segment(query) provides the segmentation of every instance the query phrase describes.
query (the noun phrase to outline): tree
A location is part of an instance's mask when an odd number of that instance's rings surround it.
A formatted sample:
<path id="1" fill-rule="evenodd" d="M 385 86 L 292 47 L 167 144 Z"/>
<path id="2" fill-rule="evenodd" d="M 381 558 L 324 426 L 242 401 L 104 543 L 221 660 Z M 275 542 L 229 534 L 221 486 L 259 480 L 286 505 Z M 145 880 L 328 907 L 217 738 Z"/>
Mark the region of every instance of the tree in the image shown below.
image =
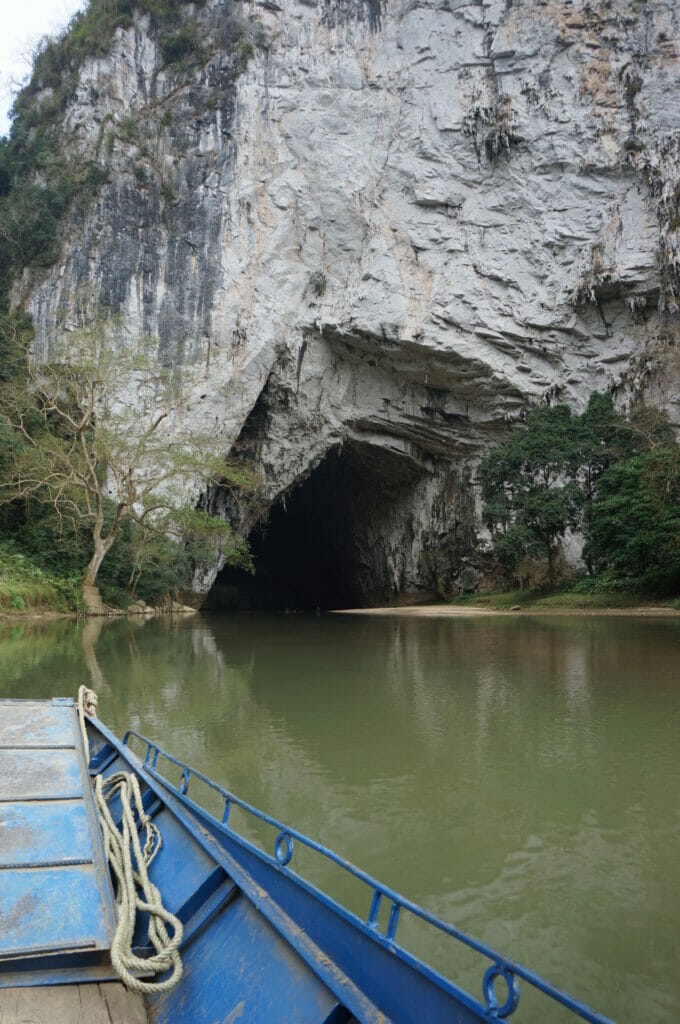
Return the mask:
<path id="1" fill-rule="evenodd" d="M 511 569 L 526 555 L 546 556 L 550 586 L 554 586 L 554 558 L 559 540 L 568 528 L 584 530 L 587 539 L 582 552 L 590 573 L 607 569 L 630 582 L 651 573 L 677 575 L 680 557 L 678 464 L 680 453 L 673 430 L 663 409 L 638 406 L 628 419 L 615 410 L 611 394 L 593 393 L 585 411 L 577 417 L 565 406 L 539 408 L 529 414 L 525 424 L 515 428 L 506 442 L 493 447 L 479 465 L 484 521 L 492 533 L 496 558 Z"/>
<path id="2" fill-rule="evenodd" d="M 615 410 L 612 397 L 609 393 L 595 392 L 590 397 L 587 408 L 578 419 L 579 440 L 578 449 L 579 477 L 586 502 L 591 501 L 597 481 L 611 464 L 632 450 L 633 440 L 630 429 L 620 414 Z"/>
<path id="3" fill-rule="evenodd" d="M 92 553 L 83 577 L 83 595 L 90 609 L 100 603 L 95 586 L 99 569 L 127 520 L 133 520 L 143 531 L 142 538 L 171 533 L 204 554 L 207 545 L 224 556 L 227 563 L 250 568 L 248 544 L 228 524 L 197 508 L 192 498 L 198 482 L 203 490 L 211 483 L 230 489 L 237 500 L 253 491 L 253 476 L 235 462 L 215 453 L 215 434 L 180 429 L 185 397 L 179 375 L 157 363 L 151 338 L 129 344 L 99 324 L 60 338 L 58 356 L 43 362 L 29 362 L 24 373 L 4 383 L 0 393 L 0 424 L 5 432 L 3 477 L 0 481 L 0 502 L 37 501 L 52 506 L 61 523 L 77 528 L 85 522 L 91 537 Z"/>
<path id="4" fill-rule="evenodd" d="M 555 583 L 555 560 L 558 542 L 568 528 L 576 529 L 581 520 L 584 497 L 576 478 L 579 470 L 581 437 L 579 420 L 566 405 L 538 408 L 529 414 L 525 425 L 514 430 L 506 442 L 493 447 L 479 465 L 483 503 L 483 520 L 492 533 L 495 554 L 503 564 L 514 568 L 525 555 L 544 556 L 547 560 L 550 587 Z"/>
<path id="5" fill-rule="evenodd" d="M 597 485 L 595 497 L 587 515 L 587 537 L 585 552 L 599 569 L 607 569 L 620 580 L 637 583 L 644 581 L 654 584 L 665 581 L 676 588 L 680 580 L 680 445 L 659 446 L 613 465 L 603 474 Z"/>

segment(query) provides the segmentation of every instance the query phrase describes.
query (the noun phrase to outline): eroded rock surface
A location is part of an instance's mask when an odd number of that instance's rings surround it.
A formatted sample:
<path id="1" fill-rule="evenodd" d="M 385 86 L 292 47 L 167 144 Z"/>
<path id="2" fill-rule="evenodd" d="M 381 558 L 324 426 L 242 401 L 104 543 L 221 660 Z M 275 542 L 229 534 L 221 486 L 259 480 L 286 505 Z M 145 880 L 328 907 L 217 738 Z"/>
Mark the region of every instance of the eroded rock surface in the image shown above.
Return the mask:
<path id="1" fill-rule="evenodd" d="M 35 315 L 38 351 L 85 306 L 117 312 L 128 335 L 157 335 L 163 357 L 181 367 L 191 390 L 181 429 L 214 427 L 216 447 L 226 451 L 237 436 L 259 458 L 269 503 L 290 494 L 331 453 L 349 450 L 376 485 L 365 489 L 352 536 L 366 594 L 472 586 L 479 578 L 471 480 L 478 454 L 532 404 L 559 399 L 581 409 L 593 389 L 612 388 L 624 403 L 643 391 L 680 421 L 676 347 L 680 212 L 680 12 L 674 0 L 469 0 L 280 0 L 255 3 L 212 0 L 196 13 L 206 57 L 193 67 L 162 67 L 157 36 L 145 18 L 117 34 L 109 55 L 86 63 L 66 119 L 68 142 L 109 169 L 109 178 L 86 216 L 67 225 L 60 263 L 41 278 L 24 278 L 14 295 Z M 207 496 L 216 512 L 227 507 L 220 494 Z M 207 590 L 219 566 L 196 583 Z"/>

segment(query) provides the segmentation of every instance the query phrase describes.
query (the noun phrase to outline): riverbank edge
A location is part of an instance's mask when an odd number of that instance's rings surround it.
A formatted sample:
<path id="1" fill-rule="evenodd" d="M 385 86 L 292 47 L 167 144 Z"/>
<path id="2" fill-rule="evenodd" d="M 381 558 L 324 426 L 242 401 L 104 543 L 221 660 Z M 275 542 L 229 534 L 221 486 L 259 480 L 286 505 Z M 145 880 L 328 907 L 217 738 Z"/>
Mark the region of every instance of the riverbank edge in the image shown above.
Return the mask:
<path id="1" fill-rule="evenodd" d="M 533 596 L 523 592 L 518 600 L 516 593 L 467 595 L 447 601 L 415 601 L 411 604 L 392 604 L 361 608 L 334 608 L 336 614 L 403 615 L 430 617 L 451 617 L 464 615 L 579 615 L 642 616 L 646 617 L 661 616 L 667 618 L 680 617 L 680 602 L 677 598 L 671 601 L 641 601 L 630 594 L 615 595 L 609 600 L 605 594 L 575 596 L 571 593 L 559 594 L 540 593 Z"/>
<path id="2" fill-rule="evenodd" d="M 79 611 L 63 611 L 51 609 L 34 609 L 16 610 L 0 609 L 0 622 L 15 623 L 68 620 L 75 621 L 84 620 L 103 620 L 129 618 L 149 620 L 154 618 L 175 616 L 188 617 L 197 613 L 198 609 L 189 606 L 169 607 L 155 607 L 149 606 L 147 611 L 120 609 L 115 609 L 100 613 L 93 614 L 83 610 Z"/>
<path id="3" fill-rule="evenodd" d="M 495 608 L 488 605 L 467 602 L 460 604 L 442 603 L 339 609 L 333 610 L 332 614 L 351 615 L 375 615 L 421 617 L 443 617 L 488 616 L 515 617 L 521 616 L 570 617 L 598 616 L 615 617 L 649 617 L 680 618 L 680 610 L 669 605 L 648 604 L 625 607 L 573 607 L 556 605 L 549 607 L 538 605 L 526 604 L 520 607 L 504 608 Z"/>

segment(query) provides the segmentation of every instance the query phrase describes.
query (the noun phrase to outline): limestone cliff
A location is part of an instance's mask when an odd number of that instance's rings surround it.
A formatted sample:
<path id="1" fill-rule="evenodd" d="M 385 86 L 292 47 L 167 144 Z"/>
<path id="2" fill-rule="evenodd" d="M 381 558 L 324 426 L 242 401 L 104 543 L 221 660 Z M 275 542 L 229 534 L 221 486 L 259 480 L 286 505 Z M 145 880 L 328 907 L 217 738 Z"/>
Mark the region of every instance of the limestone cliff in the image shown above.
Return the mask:
<path id="1" fill-rule="evenodd" d="M 377 594 L 473 585 L 478 576 L 472 483 L 478 453 L 531 405 L 556 398 L 581 409 L 593 389 L 611 388 L 624 403 L 644 391 L 680 421 L 676 344 L 680 265 L 680 10 L 672 0 L 393 0 L 212 0 L 189 11 L 201 41 L 201 59 L 183 66 L 163 61 L 160 38 L 146 15 L 118 30 L 107 53 L 84 63 L 64 122 L 64 145 L 99 163 L 108 176 L 92 204 L 65 224 L 60 259 L 48 272 L 25 274 L 13 294 L 34 315 L 38 352 L 86 306 L 117 312 L 127 333 L 157 336 L 163 358 L 181 366 L 191 389 L 183 427 L 214 425 L 216 447 L 226 451 L 236 438 L 257 457 L 270 505 L 289 499 L 317 467 L 338 465 L 343 487 L 319 506 L 319 515 L 341 509 L 346 532 L 333 542 L 356 591 Z M 229 507 L 220 494 L 203 496 L 218 513 Z M 197 585 L 206 591 L 220 568 L 216 565 Z"/>

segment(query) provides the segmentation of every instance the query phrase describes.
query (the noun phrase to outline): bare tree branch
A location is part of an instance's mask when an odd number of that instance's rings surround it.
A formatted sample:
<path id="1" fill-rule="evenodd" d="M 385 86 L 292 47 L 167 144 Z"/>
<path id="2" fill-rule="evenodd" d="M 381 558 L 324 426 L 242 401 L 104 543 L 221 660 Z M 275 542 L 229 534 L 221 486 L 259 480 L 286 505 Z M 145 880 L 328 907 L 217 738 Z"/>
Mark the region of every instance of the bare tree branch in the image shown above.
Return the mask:
<path id="1" fill-rule="evenodd" d="M 192 507 L 190 493 L 216 480 L 233 481 L 236 488 L 249 484 L 242 471 L 231 466 L 227 459 L 214 456 L 214 436 L 208 433 L 180 434 L 176 423 L 184 398 L 176 376 L 165 372 L 153 356 L 148 338 L 131 347 L 113 340 L 101 325 L 60 338 L 60 359 L 29 366 L 27 377 L 3 390 L 0 408 L 0 423 L 14 432 L 19 443 L 6 478 L 0 481 L 0 504 L 26 497 L 52 505 L 58 517 L 80 518 L 91 532 L 93 554 L 84 576 L 84 586 L 94 587 L 99 568 L 127 519 L 133 520 L 149 536 L 165 533 L 171 520 L 175 531 L 182 525 L 195 530 L 200 524 L 191 521 Z M 227 543 L 230 529 L 227 524 L 212 519 L 215 544 Z M 202 536 L 210 534 L 210 523 L 200 521 Z M 231 535 L 232 547 L 239 541 Z"/>

